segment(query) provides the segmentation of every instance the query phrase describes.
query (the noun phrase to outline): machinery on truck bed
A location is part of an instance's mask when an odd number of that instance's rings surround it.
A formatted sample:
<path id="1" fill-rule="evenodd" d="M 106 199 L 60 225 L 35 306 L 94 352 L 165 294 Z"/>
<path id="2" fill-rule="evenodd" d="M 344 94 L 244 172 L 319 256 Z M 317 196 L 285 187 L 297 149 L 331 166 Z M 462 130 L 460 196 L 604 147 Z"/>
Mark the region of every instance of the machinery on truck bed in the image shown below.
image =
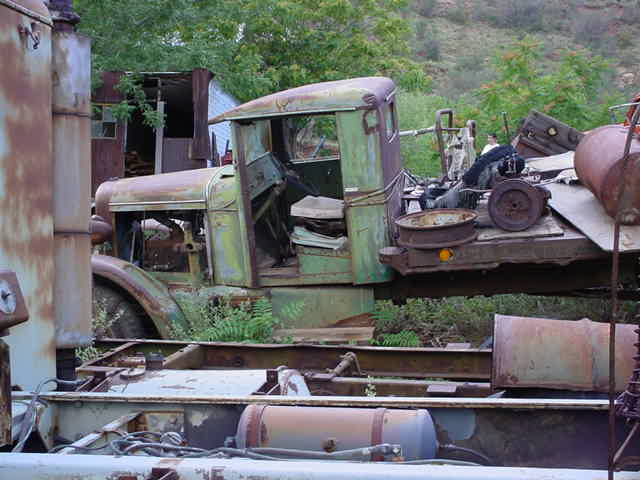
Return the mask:
<path id="1" fill-rule="evenodd" d="M 96 194 L 96 210 L 107 226 L 99 241 L 109 240 L 109 254 L 91 257 L 97 296 L 112 310 L 120 307 L 121 319 L 112 328 L 113 335 L 126 337 L 165 336 L 171 323 L 186 322 L 174 297 L 181 291 L 196 292 L 209 298 L 230 297 L 239 302 L 266 295 L 270 298 L 277 317 L 291 301 L 304 304 L 303 313 L 286 327 L 324 327 L 372 312 L 375 300 L 520 292 L 544 294 L 566 293 L 607 284 L 610 274 L 608 253 L 553 210 L 538 222 L 548 196 L 515 175 L 502 188 L 497 205 L 476 200 L 475 213 L 466 213 L 465 231 L 456 235 L 455 229 L 414 227 L 428 217 L 417 215 L 404 220 L 414 187 L 420 180 L 402 167 L 395 84 L 388 78 L 370 77 L 308 85 L 256 99 L 212 119 L 209 123 L 232 122 L 234 165 L 111 181 L 101 185 Z M 473 152 L 473 122 L 463 129 L 453 128 L 453 112 L 444 110 L 437 115 L 448 119 L 448 125 L 436 124 L 435 132 L 441 140 L 463 133 L 457 143 L 441 143 L 443 177 L 463 176 L 462 162 L 453 162 L 456 152 Z M 626 252 L 621 265 L 627 278 L 635 278 L 636 253 Z M 490 188 L 476 181 L 456 184 L 460 190 Z M 436 241 L 413 240 L 413 234 L 435 235 Z M 465 163 L 476 167 L 491 153 Z M 433 204 L 447 203 L 444 195 Z"/>
<path id="2" fill-rule="evenodd" d="M 50 0 L 48 9 L 40 0 L 0 0 L 0 45 L 9 65 L 0 78 L 0 441 L 0 478 L 16 480 L 131 480 L 334 479 L 604 479 L 607 474 L 607 402 L 601 398 L 609 379 L 606 365 L 606 328 L 588 321 L 572 322 L 496 316 L 494 349 L 392 349 L 379 347 L 186 343 L 143 340 L 109 344 L 110 351 L 76 369 L 75 349 L 91 344 L 90 237 L 108 233 L 108 226 L 95 224 L 89 232 L 89 104 L 89 41 L 75 33 L 71 0 Z M 227 263 L 209 263 L 199 244 L 210 236 L 242 252 L 245 247 L 234 235 L 256 236 L 263 199 L 248 213 L 241 202 L 251 203 L 250 189 L 235 189 L 249 177 L 223 170 L 197 171 L 164 199 L 141 199 L 138 210 L 114 188 L 108 208 L 127 207 L 115 214 L 115 222 L 140 215 L 139 223 L 159 255 L 165 240 L 185 251 L 193 280 L 206 284 L 206 270 L 234 279 L 234 272 L 262 281 L 273 269 L 293 267 L 291 250 L 270 250 L 256 239 L 254 258 L 283 257 L 285 265 L 257 265 L 252 277 L 232 256 Z M 620 445 L 629 433 L 625 421 L 639 418 L 636 326 L 619 324 L 617 391 L 624 391 L 614 442 Z M 376 191 L 372 181 L 370 193 L 357 192 L 358 204 L 347 208 L 346 236 L 351 244 L 345 265 L 379 258 L 359 255 L 352 242 L 364 236 L 380 221 L 378 213 L 366 216 L 387 207 L 386 196 L 367 195 Z M 127 260 L 107 256 L 102 270 L 116 282 L 121 270 L 130 274 L 131 293 L 136 293 L 136 275 L 149 275 L 132 263 L 150 255 L 136 230 L 122 233 L 130 252 Z M 355 269 L 343 267 L 351 282 L 326 284 L 338 289 L 368 288 L 393 272 L 376 260 L 361 279 Z M 631 460 L 619 462 L 617 480 L 637 479 L 639 443 L 630 437 L 626 452 Z M 144 280 L 151 305 L 165 305 L 171 271 L 163 271 L 166 282 Z M 267 157 L 273 175 L 320 188 L 320 181 L 297 177 Z M 293 242 L 311 248 L 328 275 L 337 275 L 327 248 Z M 294 201 L 302 219 L 317 208 Z M 263 291 L 240 276 L 236 288 Z M 272 237 L 290 230 L 272 220 Z M 321 238 L 298 230 L 298 238 L 315 243 Z M 237 120 L 236 136 L 251 135 L 239 127 L 256 123 Z M 195 194 L 188 188 L 199 175 L 206 177 Z M 266 166 L 247 185 L 263 182 Z M 294 280 L 308 274 L 299 262 Z M 351 120 L 371 109 L 355 107 Z M 342 154 L 357 143 L 341 143 Z M 169 257 L 157 265 L 178 265 Z M 370 248 L 387 248 L 382 240 Z M 276 204 L 287 191 L 274 195 Z M 325 148 L 336 151 L 329 138 Z M 222 195 L 209 196 L 209 187 Z"/>

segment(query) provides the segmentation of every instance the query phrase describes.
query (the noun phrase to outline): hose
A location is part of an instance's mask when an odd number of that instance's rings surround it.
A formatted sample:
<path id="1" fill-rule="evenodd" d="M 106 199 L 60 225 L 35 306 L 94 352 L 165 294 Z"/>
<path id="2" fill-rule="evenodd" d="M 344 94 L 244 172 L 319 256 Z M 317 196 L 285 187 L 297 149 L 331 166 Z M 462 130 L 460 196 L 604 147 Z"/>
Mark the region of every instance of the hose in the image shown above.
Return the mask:
<path id="1" fill-rule="evenodd" d="M 372 455 L 379 454 L 385 455 L 400 452 L 400 445 L 382 444 L 370 447 L 332 452 L 322 452 L 302 450 L 275 448 L 255 448 L 241 449 L 226 447 L 221 447 L 209 450 L 197 447 L 186 446 L 182 436 L 176 432 L 160 433 L 145 431 L 131 433 L 117 439 L 112 440 L 109 445 L 114 455 L 133 455 L 140 451 L 152 456 L 167 456 L 189 458 L 201 458 L 222 455 L 272 461 L 293 460 L 340 460 L 363 461 L 370 460 Z M 59 450 L 67 446 L 60 446 Z"/>
<path id="2" fill-rule="evenodd" d="M 441 451 L 446 452 L 460 452 L 468 454 L 473 456 L 480 460 L 483 465 L 495 465 L 495 463 L 488 457 L 480 452 L 470 448 L 458 446 L 453 444 L 445 444 L 440 446 Z"/>
<path id="3" fill-rule="evenodd" d="M 432 459 L 426 459 L 416 460 L 397 462 L 379 462 L 377 463 L 390 464 L 417 465 L 441 465 L 464 466 L 482 466 L 481 464 L 473 462 L 451 459 L 436 458 Z"/>
<path id="4" fill-rule="evenodd" d="M 78 386 L 86 381 L 84 380 L 68 381 L 55 378 L 51 378 L 43 380 L 39 383 L 24 414 L 23 419 L 18 428 L 18 441 L 12 450 L 13 453 L 18 453 L 22 451 L 27 440 L 28 439 L 37 423 L 37 416 L 36 405 L 42 390 L 45 385 L 51 383 L 56 383 L 57 385 L 70 386 Z"/>

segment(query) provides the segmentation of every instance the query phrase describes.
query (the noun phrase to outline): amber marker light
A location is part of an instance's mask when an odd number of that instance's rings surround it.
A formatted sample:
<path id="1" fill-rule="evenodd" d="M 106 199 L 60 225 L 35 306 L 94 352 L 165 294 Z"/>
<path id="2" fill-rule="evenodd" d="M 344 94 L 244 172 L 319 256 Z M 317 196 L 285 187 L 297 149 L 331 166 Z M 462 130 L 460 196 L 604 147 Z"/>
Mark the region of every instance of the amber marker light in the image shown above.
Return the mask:
<path id="1" fill-rule="evenodd" d="M 449 249 L 445 248 L 446 249 L 441 249 L 438 254 L 439 258 L 441 262 L 446 262 L 452 259 L 453 257 L 453 251 Z"/>

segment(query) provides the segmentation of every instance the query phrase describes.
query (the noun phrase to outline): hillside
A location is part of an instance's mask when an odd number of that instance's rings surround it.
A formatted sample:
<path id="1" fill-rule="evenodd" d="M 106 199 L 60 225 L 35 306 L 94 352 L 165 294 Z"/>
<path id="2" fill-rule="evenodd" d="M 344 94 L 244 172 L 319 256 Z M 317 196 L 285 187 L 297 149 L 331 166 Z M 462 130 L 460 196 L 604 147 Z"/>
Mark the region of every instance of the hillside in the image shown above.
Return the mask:
<path id="1" fill-rule="evenodd" d="M 413 26 L 412 48 L 415 59 L 428 62 L 427 70 L 434 80 L 434 92 L 446 96 L 456 96 L 460 93 L 479 86 L 492 77 L 490 58 L 496 49 L 528 34 L 544 43 L 546 60 L 551 69 L 561 50 L 586 48 L 608 60 L 612 67 L 612 78 L 609 87 L 634 91 L 640 88 L 639 52 L 634 47 L 634 41 L 640 31 L 640 2 L 636 0 L 571 0 L 567 1 L 553 0 L 412 0 L 410 9 L 404 14 Z"/>
<path id="2" fill-rule="evenodd" d="M 432 79 L 432 89 L 429 93 L 403 92 L 399 97 L 400 129 L 412 129 L 432 125 L 435 111 L 441 108 L 453 108 L 460 126 L 470 117 L 478 122 L 478 149 L 484 145 L 484 135 L 490 131 L 498 133 L 499 142 L 508 141 L 499 114 L 507 110 L 513 132 L 519 120 L 531 108 L 539 109 L 579 129 L 589 129 L 609 122 L 608 105 L 625 102 L 640 90 L 640 56 L 633 46 L 633 40 L 640 31 L 640 0 L 605 1 L 517 0 L 411 0 L 410 7 L 404 11 L 404 17 L 412 26 L 411 46 L 414 59 L 423 63 L 426 71 Z M 504 83 L 506 90 L 498 90 L 497 97 L 505 100 L 490 111 L 482 107 L 482 86 L 489 84 L 498 77 L 494 63 L 495 55 L 504 47 L 515 56 L 523 50 L 513 50 L 514 44 L 526 37 L 542 44 L 541 57 L 531 61 L 534 72 L 531 85 L 522 88 L 522 79 L 513 76 Z M 437 175 L 440 169 L 434 138 L 428 135 L 415 139 L 407 138 L 402 143 L 402 155 L 407 166 L 421 175 Z M 561 73 L 561 63 L 567 61 L 569 51 L 601 56 L 609 63 L 603 72 L 592 74 L 599 79 L 593 89 L 583 82 L 574 83 L 572 75 L 583 72 Z"/>

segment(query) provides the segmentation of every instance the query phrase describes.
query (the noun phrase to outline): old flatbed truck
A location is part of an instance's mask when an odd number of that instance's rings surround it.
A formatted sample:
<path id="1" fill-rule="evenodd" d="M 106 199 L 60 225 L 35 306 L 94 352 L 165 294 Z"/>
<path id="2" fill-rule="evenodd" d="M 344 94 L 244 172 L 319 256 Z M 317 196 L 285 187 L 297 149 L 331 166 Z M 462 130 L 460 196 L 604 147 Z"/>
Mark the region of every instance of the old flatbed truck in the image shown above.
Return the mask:
<path id="1" fill-rule="evenodd" d="M 212 298 L 228 296 L 239 301 L 268 295 L 277 315 L 289 302 L 303 302 L 303 314 L 287 326 L 300 328 L 323 327 L 373 311 L 375 300 L 523 292 L 541 294 L 564 293 L 608 284 L 610 255 L 552 210 L 549 215 L 556 232 L 550 236 L 498 234 L 461 245 L 429 250 L 397 247 L 394 221 L 406 211 L 402 196 L 410 181 L 400 157 L 396 85 L 388 78 L 370 77 L 308 85 L 256 99 L 211 119 L 210 123 L 231 121 L 233 136 L 233 165 L 110 181 L 101 185 L 96 194 L 96 211 L 113 229 L 101 239 L 110 241 L 111 255 L 93 255 L 92 264 L 97 297 L 112 309 L 119 308 L 122 316 L 111 332 L 122 337 L 166 336 L 171 322 L 186 322 L 174 297 L 176 291 L 193 290 Z M 322 244 L 322 237 L 301 238 L 299 228 L 312 222 L 343 236 L 340 247 Z M 623 254 L 622 268 L 629 278 L 635 275 L 636 254 Z M 318 196 L 325 199 L 325 204 L 308 204 Z"/>
<path id="2" fill-rule="evenodd" d="M 212 480 L 471 479 L 606 479 L 608 402 L 600 397 L 608 385 L 605 324 L 496 316 L 494 349 L 402 349 L 354 346 L 221 344 L 147 340 L 111 344 L 113 350 L 76 370 L 75 349 L 92 343 L 90 245 L 89 216 L 90 77 L 88 40 L 75 32 L 71 0 L 51 0 L 46 7 L 41 0 L 0 0 L 0 43 L 8 65 L 0 79 L 0 325 L 0 478 L 16 480 Z M 636 386 L 625 379 L 638 377 L 635 325 L 621 325 L 615 390 L 632 394 Z M 187 252 L 191 235 L 199 236 L 199 224 L 176 218 L 182 234 L 168 221 L 145 225 L 157 232 L 184 236 Z M 629 438 L 628 461 L 618 462 L 617 480 L 637 479 L 638 441 Z M 639 417 L 636 407 L 616 423 L 617 446 L 634 430 L 626 420 Z M 237 210 L 217 202 L 215 212 L 238 218 Z M 121 268 L 144 272 L 124 260 Z"/>

